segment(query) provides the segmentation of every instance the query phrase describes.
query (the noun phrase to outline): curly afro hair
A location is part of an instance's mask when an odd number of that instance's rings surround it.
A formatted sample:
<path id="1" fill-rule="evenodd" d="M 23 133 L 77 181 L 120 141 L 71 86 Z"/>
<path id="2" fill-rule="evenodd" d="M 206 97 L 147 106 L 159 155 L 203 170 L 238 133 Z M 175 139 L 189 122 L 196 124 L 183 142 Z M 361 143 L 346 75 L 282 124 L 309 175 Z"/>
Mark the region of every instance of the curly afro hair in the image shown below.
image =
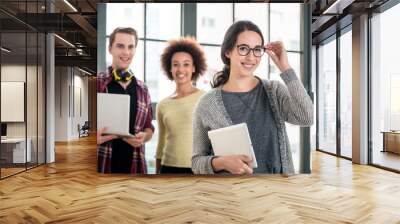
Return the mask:
<path id="1" fill-rule="evenodd" d="M 177 40 L 170 40 L 167 47 L 164 50 L 161 56 L 161 62 L 162 68 L 167 76 L 169 80 L 174 80 L 171 71 L 171 61 L 174 54 L 178 52 L 184 52 L 190 54 L 192 58 L 194 67 L 195 67 L 195 71 L 192 76 L 192 80 L 195 81 L 206 71 L 207 67 L 204 53 L 201 46 L 197 42 L 194 38 L 190 37 L 184 37 Z"/>

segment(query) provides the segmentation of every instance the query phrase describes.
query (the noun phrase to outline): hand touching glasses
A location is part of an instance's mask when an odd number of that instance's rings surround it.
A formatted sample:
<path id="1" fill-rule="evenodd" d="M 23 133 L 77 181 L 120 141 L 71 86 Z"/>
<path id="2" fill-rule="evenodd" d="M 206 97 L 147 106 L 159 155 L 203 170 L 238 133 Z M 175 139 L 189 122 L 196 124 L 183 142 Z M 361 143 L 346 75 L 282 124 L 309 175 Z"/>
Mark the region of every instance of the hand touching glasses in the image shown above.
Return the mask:
<path id="1" fill-rule="evenodd" d="M 283 72 L 291 68 L 291 67 L 289 64 L 286 50 L 283 43 L 280 41 L 276 41 L 278 42 L 271 42 L 267 44 L 264 46 L 265 50 L 270 57 L 281 72 Z"/>

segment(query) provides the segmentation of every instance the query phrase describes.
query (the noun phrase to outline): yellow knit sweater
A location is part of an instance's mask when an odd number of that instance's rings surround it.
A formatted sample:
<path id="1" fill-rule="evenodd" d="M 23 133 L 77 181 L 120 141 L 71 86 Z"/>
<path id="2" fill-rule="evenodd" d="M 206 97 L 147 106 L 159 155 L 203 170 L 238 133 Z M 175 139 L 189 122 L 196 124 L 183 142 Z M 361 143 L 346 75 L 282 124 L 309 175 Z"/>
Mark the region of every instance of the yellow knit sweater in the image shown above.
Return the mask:
<path id="1" fill-rule="evenodd" d="M 205 92 L 200 90 L 190 95 L 183 98 L 175 99 L 168 97 L 159 102 L 156 110 L 157 112 L 156 117 L 158 124 L 158 142 L 156 155 L 156 159 L 161 159 L 161 165 L 185 168 L 191 168 L 192 146 L 192 140 L 193 136 L 192 131 L 192 117 L 194 109 L 199 99 Z"/>

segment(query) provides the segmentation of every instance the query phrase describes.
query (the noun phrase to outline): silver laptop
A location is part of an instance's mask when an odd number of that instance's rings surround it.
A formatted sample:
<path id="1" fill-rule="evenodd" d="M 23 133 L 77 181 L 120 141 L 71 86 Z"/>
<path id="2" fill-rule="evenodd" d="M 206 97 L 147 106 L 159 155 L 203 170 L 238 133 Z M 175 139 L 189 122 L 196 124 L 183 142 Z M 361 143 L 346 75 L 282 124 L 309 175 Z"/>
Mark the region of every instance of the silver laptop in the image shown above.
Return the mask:
<path id="1" fill-rule="evenodd" d="M 130 103 L 130 96 L 125 94 L 97 93 L 97 128 L 99 132 L 103 127 L 107 127 L 106 132 L 102 134 L 104 135 L 110 134 L 117 135 L 120 137 L 130 137 L 134 136 L 129 132 L 129 125 Z"/>
<path id="2" fill-rule="evenodd" d="M 215 155 L 219 156 L 230 155 L 234 155 L 243 154 L 252 157 L 253 161 L 253 168 L 257 168 L 257 163 L 253 148 L 248 130 L 247 123 L 242 123 L 240 124 L 234 125 L 223 128 L 213 130 L 208 132 L 208 135 L 211 141 L 212 147 Z"/>

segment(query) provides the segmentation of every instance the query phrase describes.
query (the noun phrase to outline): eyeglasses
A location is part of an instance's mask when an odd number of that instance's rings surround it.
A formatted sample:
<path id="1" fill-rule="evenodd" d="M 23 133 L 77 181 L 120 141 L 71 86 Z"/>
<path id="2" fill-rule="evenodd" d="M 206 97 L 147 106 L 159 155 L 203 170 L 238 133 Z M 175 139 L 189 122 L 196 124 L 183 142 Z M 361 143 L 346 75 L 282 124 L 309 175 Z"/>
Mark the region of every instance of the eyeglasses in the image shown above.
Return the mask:
<path id="1" fill-rule="evenodd" d="M 250 52 L 251 51 L 253 51 L 253 55 L 256 57 L 260 57 L 263 56 L 264 52 L 265 52 L 265 48 L 260 46 L 258 46 L 254 48 L 251 48 L 247 45 L 243 44 L 241 45 L 237 45 L 237 50 L 239 55 L 243 56 L 247 56 Z"/>

